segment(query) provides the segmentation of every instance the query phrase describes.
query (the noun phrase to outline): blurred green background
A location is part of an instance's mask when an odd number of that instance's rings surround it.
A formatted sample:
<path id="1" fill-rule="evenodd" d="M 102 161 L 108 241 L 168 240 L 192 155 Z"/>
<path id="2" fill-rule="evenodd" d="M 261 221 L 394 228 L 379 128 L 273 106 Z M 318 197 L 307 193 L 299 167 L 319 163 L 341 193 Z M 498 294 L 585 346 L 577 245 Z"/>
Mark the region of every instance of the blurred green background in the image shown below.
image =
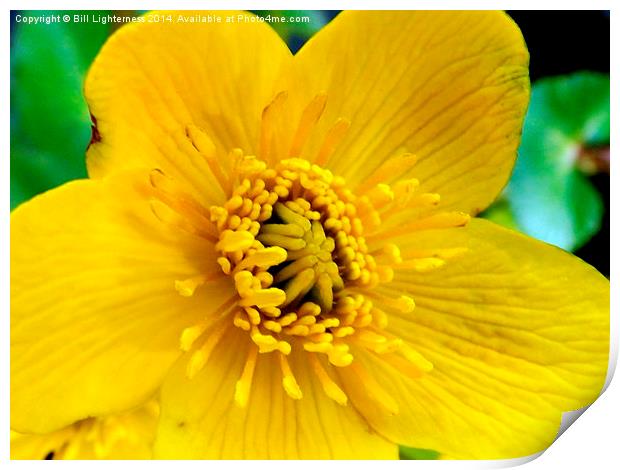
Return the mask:
<path id="1" fill-rule="evenodd" d="M 481 216 L 574 252 L 609 277 L 609 135 L 610 131 L 609 88 L 609 13 L 596 11 L 582 12 L 519 12 L 508 12 L 521 28 L 531 55 L 532 100 L 526 119 L 518 161 L 511 179 L 499 200 Z M 38 194 L 73 179 L 86 177 L 84 154 L 91 135 L 91 124 L 88 110 L 82 94 L 82 85 L 86 71 L 102 45 L 117 25 L 96 23 L 56 23 L 48 25 L 29 25 L 16 21 L 16 15 L 25 16 L 59 12 L 13 12 L 11 16 L 11 198 L 11 209 Z M 256 11 L 261 16 L 308 16 L 311 21 L 300 23 L 271 23 L 294 52 L 338 13 L 333 11 Z M 401 459 L 434 459 L 439 455 L 431 450 L 401 448 Z M 116 11 L 116 15 L 138 15 L 136 11 Z"/>

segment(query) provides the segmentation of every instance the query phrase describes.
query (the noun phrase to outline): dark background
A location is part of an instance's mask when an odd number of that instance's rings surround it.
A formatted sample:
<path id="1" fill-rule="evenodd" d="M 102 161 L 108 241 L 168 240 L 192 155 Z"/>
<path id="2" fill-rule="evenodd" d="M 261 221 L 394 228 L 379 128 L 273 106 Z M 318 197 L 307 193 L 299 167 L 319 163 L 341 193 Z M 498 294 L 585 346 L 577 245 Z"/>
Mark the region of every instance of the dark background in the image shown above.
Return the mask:
<path id="1" fill-rule="evenodd" d="M 561 75 L 582 70 L 589 70 L 610 74 L 610 28 L 608 11 L 508 11 L 508 13 L 520 27 L 530 52 L 530 75 L 532 83 L 545 76 Z M 575 252 L 576 255 L 595 267 L 608 278 L 610 271 L 610 181 L 609 174 L 600 173 L 589 178 L 600 193 L 605 205 L 605 212 L 600 231 L 584 246 Z"/>

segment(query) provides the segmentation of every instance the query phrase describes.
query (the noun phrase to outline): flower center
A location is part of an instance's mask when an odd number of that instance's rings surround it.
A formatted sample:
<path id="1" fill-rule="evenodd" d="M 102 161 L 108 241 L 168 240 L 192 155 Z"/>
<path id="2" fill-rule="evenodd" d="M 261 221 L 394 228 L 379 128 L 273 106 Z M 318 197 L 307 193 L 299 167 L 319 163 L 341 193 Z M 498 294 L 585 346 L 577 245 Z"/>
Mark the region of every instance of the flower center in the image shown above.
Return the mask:
<path id="1" fill-rule="evenodd" d="M 354 293 L 354 289 L 376 285 L 380 279 L 393 276 L 389 269 L 378 269 L 373 255 L 368 251 L 354 197 L 341 178 L 334 178 L 330 171 L 296 158 L 283 160 L 273 170 L 253 157 L 246 157 L 241 161 L 242 179 L 225 205 L 211 208 L 211 215 L 220 232 L 216 249 L 222 254 L 217 260 L 225 274 L 232 275 L 240 299 L 234 319 L 234 325 L 249 332 L 260 352 L 278 351 L 288 355 L 297 339 L 306 351 L 326 353 L 331 364 L 341 367 L 350 364 L 353 358 L 346 343 L 340 340 L 373 325 L 380 329 L 386 315 L 374 307 L 370 300 Z M 414 306 L 408 298 L 407 308 Z"/>
<path id="2" fill-rule="evenodd" d="M 278 161 L 270 154 L 271 120 L 284 99 L 280 93 L 263 113 L 260 158 L 233 149 L 226 163 L 217 160 L 212 142 L 199 128 L 188 126 L 186 134 L 193 146 L 206 160 L 228 198 L 224 204 L 211 207 L 208 212 L 187 194 L 171 196 L 174 192 L 162 174 L 153 173 L 152 181 L 164 206 L 183 216 L 182 227 L 214 243 L 220 274 L 230 277 L 237 293 L 202 322 L 183 330 L 181 348 L 192 353 L 186 370 L 190 379 L 201 369 L 231 324 L 247 332 L 252 344 L 235 391 L 235 400 L 242 407 L 247 403 L 256 362 L 260 354 L 276 354 L 279 358 L 283 386 L 290 398 L 299 399 L 303 395 L 287 359 L 293 350 L 304 351 L 311 367 L 329 397 L 341 404 L 347 403 L 347 395 L 328 371 L 330 367 L 350 368 L 374 397 L 391 413 L 397 412 L 396 405 L 355 359 L 357 352 L 378 355 L 385 362 L 416 377 L 431 370 L 432 364 L 388 328 L 388 315 L 411 315 L 415 306 L 413 298 L 390 286 L 398 269 L 424 271 L 442 266 L 446 259 L 464 250 L 408 250 L 404 255 L 393 240 L 419 230 L 451 228 L 465 225 L 470 217 L 461 213 L 435 211 L 440 196 L 418 191 L 419 182 L 412 178 L 386 184 L 415 165 L 415 157 L 406 153 L 390 159 L 356 187 L 349 187 L 344 179 L 323 167 L 348 126 L 346 120 L 339 119 L 329 131 L 313 163 L 296 157 L 325 106 L 325 96 L 318 95 L 303 112 L 287 158 Z M 219 274 L 211 274 L 176 282 L 181 295 L 192 295 L 196 287 Z M 160 219 L 173 220 L 159 208 L 153 207 Z"/>
<path id="3" fill-rule="evenodd" d="M 274 207 L 277 216 L 269 220 L 261 227 L 257 239 L 267 247 L 282 247 L 286 252 L 285 262 L 270 269 L 274 284 L 287 294 L 282 306 L 294 311 L 305 300 L 318 307 L 322 313 L 330 313 L 334 298 L 334 291 L 342 290 L 344 284 L 340 274 L 340 267 L 332 258 L 335 246 L 334 239 L 326 234 L 321 222 L 311 215 L 321 216 L 317 213 L 309 214 L 311 205 L 302 199 L 298 201 L 291 201 L 287 204 L 277 202 Z"/>

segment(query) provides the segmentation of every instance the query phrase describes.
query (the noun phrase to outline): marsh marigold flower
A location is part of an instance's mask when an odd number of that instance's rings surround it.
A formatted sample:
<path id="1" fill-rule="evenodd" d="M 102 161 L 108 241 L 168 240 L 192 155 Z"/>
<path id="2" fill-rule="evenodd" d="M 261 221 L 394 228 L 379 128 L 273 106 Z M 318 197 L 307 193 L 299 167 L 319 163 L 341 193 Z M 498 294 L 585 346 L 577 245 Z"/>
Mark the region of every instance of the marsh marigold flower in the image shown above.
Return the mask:
<path id="1" fill-rule="evenodd" d="M 232 14 L 236 23 L 180 23 L 172 12 L 172 23 L 147 21 L 122 27 L 104 46 L 87 76 L 85 91 L 95 126 L 87 157 L 89 179 L 72 182 L 33 199 L 14 211 L 11 222 L 12 378 L 12 426 L 19 432 L 46 433 L 90 416 L 108 415 L 136 407 L 157 394 L 162 406 L 153 455 L 162 458 L 397 458 L 397 444 L 434 449 L 451 458 L 510 458 L 542 451 L 556 436 L 562 413 L 591 403 L 602 389 L 608 358 L 608 281 L 591 267 L 566 252 L 473 217 L 488 206 L 508 180 L 514 162 L 529 94 L 528 53 L 519 29 L 505 14 L 497 12 L 342 12 L 293 56 L 269 25 L 254 20 L 250 14 L 216 12 L 223 19 Z"/>
<path id="2" fill-rule="evenodd" d="M 55 460 L 148 459 L 152 457 L 152 448 L 159 410 L 158 404 L 153 400 L 145 405 L 131 411 L 109 416 L 84 419 L 59 430 L 44 434 L 22 434 L 11 431 L 11 459 L 28 460 L 53 459 Z"/>

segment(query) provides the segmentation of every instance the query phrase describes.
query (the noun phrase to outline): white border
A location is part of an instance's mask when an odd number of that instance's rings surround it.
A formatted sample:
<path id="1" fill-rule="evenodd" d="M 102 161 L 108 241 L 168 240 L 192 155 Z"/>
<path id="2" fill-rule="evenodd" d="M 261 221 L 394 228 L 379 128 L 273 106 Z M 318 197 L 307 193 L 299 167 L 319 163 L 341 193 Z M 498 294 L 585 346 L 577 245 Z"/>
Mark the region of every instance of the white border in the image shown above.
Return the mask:
<path id="1" fill-rule="evenodd" d="M 613 11 L 613 2 L 600 0 L 577 1 L 521 0 L 496 1 L 490 0 L 416 0 L 409 1 L 383 0 L 379 2 L 336 0 L 318 0 L 314 2 L 262 0 L 230 1 L 218 0 L 212 1 L 186 0 L 175 2 L 160 0 L 143 1 L 127 0 L 111 0 L 104 3 L 67 0 L 51 3 L 39 0 L 5 1 L 6 9 L 4 19 L 0 23 L 0 31 L 5 42 L 2 64 L 2 78 L 3 128 L 1 133 L 3 153 L 0 172 L 3 187 L 0 193 L 2 212 L 1 249 L 2 261 L 1 309 L 4 328 L 0 328 L 2 339 L 0 390 L 2 404 L 0 411 L 0 460 L 9 460 L 9 404 L 8 400 L 9 380 L 9 179 L 9 105 L 10 87 L 9 20 L 9 9 L 163 9 L 170 8 L 227 9 L 232 7 L 252 10 L 303 9 L 326 10 L 358 9 L 487 9 L 540 10 L 551 9 L 610 10 L 612 49 L 617 55 L 611 57 L 611 86 L 612 120 L 614 124 L 620 96 L 618 45 L 619 9 Z M 531 457 L 509 461 L 408 461 L 380 462 L 382 466 L 405 466 L 417 469 L 434 468 L 496 468 L 524 464 L 533 469 L 562 468 L 620 468 L 620 455 L 618 451 L 616 423 L 613 418 L 620 416 L 620 387 L 617 379 L 579 420 L 579 424 L 566 431 L 540 458 Z M 612 350 L 610 363 L 615 367 L 618 355 L 618 313 L 620 309 L 620 292 L 612 280 Z M 618 184 L 611 184 L 611 240 L 618 240 L 619 231 L 615 208 L 618 201 Z M 222 468 L 237 468 L 238 462 L 217 461 L 213 462 L 183 462 L 182 465 L 202 469 L 206 465 Z M 357 469 L 375 464 L 363 462 L 320 462 L 322 466 L 343 468 L 352 465 Z M 613 242 L 611 248 L 611 279 L 617 279 L 620 273 L 617 265 L 618 249 Z M 159 461 L 136 461 L 129 465 L 144 468 L 166 468 L 170 463 Z M 254 468 L 290 467 L 290 462 L 255 462 L 247 463 Z M 76 468 L 108 466 L 111 462 L 65 462 L 61 465 L 78 465 Z M 34 465 L 48 465 L 40 462 L 24 462 L 10 461 L 16 467 L 30 468 Z M 611 141 L 615 144 L 620 142 L 618 135 L 620 127 L 612 125 Z M 316 462 L 298 461 L 293 464 L 300 468 L 314 468 Z M 617 177 L 612 172 L 612 183 L 617 183 Z"/>

